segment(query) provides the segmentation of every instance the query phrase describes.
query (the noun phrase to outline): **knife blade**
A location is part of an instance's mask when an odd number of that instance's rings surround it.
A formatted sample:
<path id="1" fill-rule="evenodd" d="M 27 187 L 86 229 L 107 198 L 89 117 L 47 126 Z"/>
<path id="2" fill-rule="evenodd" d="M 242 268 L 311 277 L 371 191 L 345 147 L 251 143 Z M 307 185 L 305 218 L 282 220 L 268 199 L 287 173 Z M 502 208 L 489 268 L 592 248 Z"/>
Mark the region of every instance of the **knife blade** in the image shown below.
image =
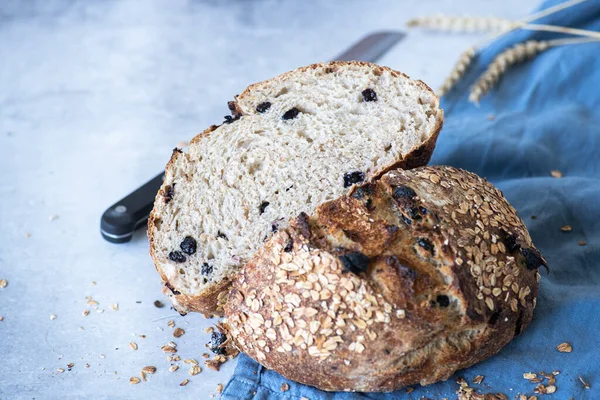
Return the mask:
<path id="1" fill-rule="evenodd" d="M 145 225 L 152 209 L 155 197 L 164 179 L 164 171 L 108 208 L 101 217 L 100 229 L 102 237 L 106 240 L 113 243 L 124 243 L 130 241 L 135 231 Z M 390 31 L 383 31 L 369 34 L 358 41 L 345 51 L 332 59 L 339 61 L 350 61 L 354 60 L 361 61 L 375 62 L 406 35 L 402 32 Z"/>

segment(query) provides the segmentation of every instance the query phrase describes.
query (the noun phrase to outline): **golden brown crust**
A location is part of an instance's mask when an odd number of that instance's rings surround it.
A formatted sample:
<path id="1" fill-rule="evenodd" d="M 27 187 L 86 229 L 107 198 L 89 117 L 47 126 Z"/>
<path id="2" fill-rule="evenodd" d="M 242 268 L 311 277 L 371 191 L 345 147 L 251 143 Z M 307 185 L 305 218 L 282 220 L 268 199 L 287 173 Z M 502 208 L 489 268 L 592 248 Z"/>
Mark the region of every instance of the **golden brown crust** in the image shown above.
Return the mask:
<path id="1" fill-rule="evenodd" d="M 222 309 L 217 307 L 219 295 L 222 300 L 229 286 L 229 281 L 227 280 L 211 286 L 195 296 L 183 294 L 173 295 L 173 291 L 168 287 L 173 285 L 164 274 L 160 267 L 161 261 L 157 253 L 154 234 L 158 211 L 156 206 L 156 202 L 163 200 L 168 186 L 172 183 L 171 174 L 172 166 L 181 153 L 175 150 L 166 167 L 166 174 L 167 178 L 159 190 L 155 202 L 155 206 L 149 217 L 148 224 L 148 232 L 150 247 L 150 253 L 157 270 L 166 286 L 163 292 L 169 295 L 176 309 L 181 313 L 196 311 L 208 316 L 214 315 L 222 316 Z M 407 75 L 389 68 L 366 62 L 354 61 L 334 61 L 327 63 L 320 63 L 298 68 L 268 80 L 251 85 L 232 101 L 227 104 L 234 117 L 240 117 L 247 113 L 255 112 L 252 110 L 244 110 L 241 103 L 254 92 L 277 81 L 283 81 L 293 74 L 311 69 L 324 68 L 332 72 L 343 66 L 361 66 L 371 68 L 376 75 L 380 75 L 385 71 L 389 71 L 392 76 L 396 77 L 401 76 L 410 79 Z M 436 117 L 436 123 L 434 131 L 427 141 L 417 148 L 412 149 L 405 158 L 397 161 L 383 170 L 376 173 L 373 177 L 379 177 L 389 170 L 397 168 L 413 168 L 419 166 L 426 165 L 432 155 L 443 121 L 443 113 L 440 109 Z M 214 125 L 197 135 L 190 141 L 190 145 L 197 143 L 219 127 Z M 413 81 L 418 85 L 433 94 L 432 90 L 421 81 Z M 439 109 L 439 99 L 435 106 Z M 175 288 L 171 288 L 179 293 Z"/>
<path id="2" fill-rule="evenodd" d="M 265 366 L 291 379 L 326 390 L 389 391 L 416 383 L 427 384 L 450 377 L 457 369 L 464 368 L 495 354 L 530 322 L 537 295 L 539 274 L 536 267 L 546 263 L 533 246 L 524 224 L 497 189 L 474 174 L 448 167 L 425 167 L 408 171 L 394 170 L 376 181 L 357 187 L 349 194 L 319 207 L 313 216 L 294 219 L 289 230 L 277 232 L 235 278 L 225 308 L 229 331 L 240 349 Z"/>

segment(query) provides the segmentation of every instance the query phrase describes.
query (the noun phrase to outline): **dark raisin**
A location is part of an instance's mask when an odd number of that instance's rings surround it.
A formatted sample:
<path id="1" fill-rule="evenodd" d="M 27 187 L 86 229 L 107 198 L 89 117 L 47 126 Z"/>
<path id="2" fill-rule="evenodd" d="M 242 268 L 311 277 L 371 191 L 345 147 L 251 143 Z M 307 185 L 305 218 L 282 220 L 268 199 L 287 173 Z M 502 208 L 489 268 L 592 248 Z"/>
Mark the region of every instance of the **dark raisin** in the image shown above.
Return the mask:
<path id="1" fill-rule="evenodd" d="M 283 114 L 282 119 L 284 120 L 288 120 L 296 118 L 300 112 L 301 111 L 294 107 Z"/>
<path id="2" fill-rule="evenodd" d="M 293 243 L 293 239 L 291 237 L 287 239 L 286 244 L 284 248 L 284 252 L 288 253 L 292 251 L 294 242 Z"/>
<path id="3" fill-rule="evenodd" d="M 201 267 L 201 274 L 205 276 L 209 276 L 212 274 L 213 270 L 213 266 L 208 264 L 209 263 L 203 263 L 203 265 Z"/>
<path id="4" fill-rule="evenodd" d="M 217 238 L 222 238 L 226 240 L 228 240 L 228 238 L 225 234 L 220 231 L 218 231 L 217 236 Z"/>
<path id="5" fill-rule="evenodd" d="M 176 184 L 174 182 L 173 185 L 167 185 L 165 188 L 164 200 L 167 205 L 173 198 L 174 194 L 174 188 Z"/>
<path id="6" fill-rule="evenodd" d="M 418 243 L 419 246 L 428 251 L 432 253 L 434 252 L 434 245 L 428 239 L 424 238 L 419 238 L 417 243 Z"/>
<path id="7" fill-rule="evenodd" d="M 409 217 L 415 220 L 421 220 L 422 218 L 420 214 L 419 213 L 419 209 L 416 207 L 412 207 L 408 209 L 408 211 Z"/>
<path id="8" fill-rule="evenodd" d="M 500 233 L 501 239 L 504 243 L 508 251 L 511 252 L 518 250 L 521 246 L 516 242 L 516 238 L 515 235 L 502 229 L 501 228 Z"/>
<path id="9" fill-rule="evenodd" d="M 377 96 L 376 92 L 372 89 L 369 88 L 364 90 L 363 89 L 362 94 L 363 100 L 366 102 L 370 102 L 377 101 Z"/>
<path id="10" fill-rule="evenodd" d="M 422 206 L 418 207 L 419 212 L 424 215 L 427 215 L 428 214 L 428 210 L 424 207 L 420 207 Z"/>
<path id="11" fill-rule="evenodd" d="M 262 214 L 264 213 L 267 206 L 269 206 L 270 203 L 265 201 L 264 202 L 263 201 L 259 207 L 259 211 L 261 215 Z"/>
<path id="12" fill-rule="evenodd" d="M 179 295 L 182 293 L 177 290 L 168 282 L 166 282 L 165 285 L 173 294 L 174 295 Z M 137 303 L 141 303 L 141 301 L 137 302 L 136 300 Z"/>
<path id="13" fill-rule="evenodd" d="M 226 335 L 220 332 L 216 331 L 214 331 L 211 336 L 211 338 L 208 344 L 208 348 L 214 353 L 220 355 L 224 355 L 225 353 L 225 348 L 220 346 L 222 346 L 222 345 L 227 339 Z"/>
<path id="14" fill-rule="evenodd" d="M 269 102 L 264 102 L 257 105 L 256 110 L 259 113 L 263 113 L 267 111 L 271 106 L 271 103 Z"/>
<path id="15" fill-rule="evenodd" d="M 500 312 L 496 310 L 491 316 L 488 322 L 491 325 L 495 325 L 498 320 L 500 316 Z"/>
<path id="16" fill-rule="evenodd" d="M 345 255 L 338 257 L 344 266 L 344 270 L 357 274 L 363 272 L 367 270 L 370 259 L 365 255 L 359 252 L 352 252 Z"/>
<path id="17" fill-rule="evenodd" d="M 446 295 L 437 295 L 436 300 L 436 301 L 439 306 L 444 308 L 449 306 L 450 305 L 450 301 L 448 296 Z"/>
<path id="18" fill-rule="evenodd" d="M 404 222 L 408 225 L 412 225 L 412 220 L 403 215 L 401 217 L 403 221 Z"/>
<path id="19" fill-rule="evenodd" d="M 161 301 L 157 300 L 155 301 L 154 302 L 154 306 L 158 308 L 163 308 L 164 306 L 164 305 Z"/>
<path id="20" fill-rule="evenodd" d="M 372 208 L 372 200 L 370 197 L 365 203 L 366 208 L 369 210 L 373 209 Z"/>
<path id="21" fill-rule="evenodd" d="M 415 191 L 411 188 L 407 186 L 401 185 L 397 186 L 395 186 L 393 190 L 393 197 L 396 199 L 404 199 L 411 200 L 417 196 Z"/>
<path id="22" fill-rule="evenodd" d="M 355 172 L 351 172 L 344 174 L 343 178 L 344 182 L 344 188 L 346 188 L 351 186 L 356 183 L 360 183 L 360 182 L 364 181 L 365 177 L 364 173 L 360 171 L 353 171 Z"/>
<path id="23" fill-rule="evenodd" d="M 189 255 L 191 255 L 195 253 L 197 249 L 197 244 L 196 240 L 192 237 L 190 236 L 186 236 L 180 245 L 181 250 L 185 253 Z"/>
<path id="24" fill-rule="evenodd" d="M 525 264 L 528 270 L 533 270 L 537 269 L 543 266 L 547 268 L 546 264 L 543 260 L 540 253 L 536 250 L 532 248 L 525 248 L 521 249 L 522 256 L 523 254 Z"/>
<path id="25" fill-rule="evenodd" d="M 186 261 L 186 257 L 179 251 L 173 251 L 169 253 L 169 259 L 177 263 L 183 263 Z"/>
<path id="26" fill-rule="evenodd" d="M 271 227 L 271 231 L 274 233 L 278 231 L 278 225 L 275 223 L 273 223 Z"/>
<path id="27" fill-rule="evenodd" d="M 293 185 L 292 185 L 284 190 L 286 190 L 286 192 L 290 190 L 292 187 L 293 189 Z"/>
<path id="28" fill-rule="evenodd" d="M 179 148 L 175 147 L 173 150 L 173 154 L 178 153 L 183 153 L 183 151 Z"/>

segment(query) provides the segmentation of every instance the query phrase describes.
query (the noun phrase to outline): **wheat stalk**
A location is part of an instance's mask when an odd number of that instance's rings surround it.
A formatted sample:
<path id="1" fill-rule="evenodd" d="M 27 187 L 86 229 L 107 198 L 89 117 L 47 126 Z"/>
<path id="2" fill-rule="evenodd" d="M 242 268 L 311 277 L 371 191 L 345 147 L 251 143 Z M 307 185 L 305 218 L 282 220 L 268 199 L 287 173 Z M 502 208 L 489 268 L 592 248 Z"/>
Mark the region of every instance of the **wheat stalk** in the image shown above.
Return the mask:
<path id="1" fill-rule="evenodd" d="M 569 0 L 551 7 L 531 15 L 527 18 L 512 25 L 511 27 L 499 32 L 494 33 L 478 43 L 474 46 L 461 54 L 459 59 L 454 66 L 449 76 L 445 81 L 441 88 L 438 89 L 439 95 L 442 96 L 450 91 L 468 69 L 475 56 L 476 51 L 499 37 L 519 28 L 520 26 L 524 26 L 533 21 L 550 15 L 588 0 Z"/>
<path id="2" fill-rule="evenodd" d="M 451 16 L 439 15 L 428 17 L 419 17 L 411 19 L 407 23 L 407 27 L 418 27 L 432 30 L 456 32 L 485 32 L 502 31 L 511 28 L 515 22 L 505 19 L 493 17 Z"/>
<path id="3" fill-rule="evenodd" d="M 588 43 L 600 41 L 600 39 L 594 38 L 588 38 L 584 39 L 562 39 L 547 41 L 538 41 L 532 40 L 521 43 L 507 49 L 498 55 L 476 82 L 471 89 L 469 97 L 469 101 L 473 103 L 478 104 L 482 96 L 489 92 L 496 84 L 507 69 L 511 66 L 529 59 L 550 48 L 561 45 Z"/>

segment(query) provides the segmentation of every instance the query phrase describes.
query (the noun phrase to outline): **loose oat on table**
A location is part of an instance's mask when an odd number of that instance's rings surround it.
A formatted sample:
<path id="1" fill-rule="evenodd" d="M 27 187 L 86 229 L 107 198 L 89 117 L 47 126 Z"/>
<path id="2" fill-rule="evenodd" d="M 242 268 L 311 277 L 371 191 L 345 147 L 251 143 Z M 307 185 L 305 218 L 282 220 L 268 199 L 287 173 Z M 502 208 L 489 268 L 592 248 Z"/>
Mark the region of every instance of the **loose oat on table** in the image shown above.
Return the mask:
<path id="1" fill-rule="evenodd" d="M 142 370 L 143 372 L 149 374 L 154 374 L 156 371 L 157 370 L 156 367 L 152 366 L 146 366 L 142 368 Z"/>
<path id="2" fill-rule="evenodd" d="M 280 387 L 280 391 L 283 392 L 288 391 L 290 388 L 289 384 L 285 383 L 282 383 Z"/>
<path id="3" fill-rule="evenodd" d="M 172 357 L 172 360 L 175 361 L 180 361 L 181 359 L 182 358 L 178 355 L 176 355 Z"/>
<path id="4" fill-rule="evenodd" d="M 526 379 L 530 380 L 535 379 L 537 378 L 537 374 L 530 372 L 528 372 L 523 374 L 523 378 Z"/>
<path id="5" fill-rule="evenodd" d="M 484 379 L 485 377 L 482 375 L 478 375 L 473 379 L 473 383 L 477 384 L 481 384 L 481 383 Z"/>
<path id="6" fill-rule="evenodd" d="M 556 347 L 559 352 L 568 353 L 572 352 L 572 347 L 569 343 L 565 342 L 560 344 Z"/>
<path id="7" fill-rule="evenodd" d="M 208 327 L 203 330 L 206 333 L 212 333 L 214 332 L 214 328 L 212 327 Z"/>
<path id="8" fill-rule="evenodd" d="M 177 327 L 173 332 L 173 336 L 177 338 L 178 338 L 185 334 L 185 330 L 184 330 L 181 328 Z"/>
<path id="9" fill-rule="evenodd" d="M 415 389 L 411 387 L 410 387 L 406 389 L 406 393 L 408 394 L 412 393 Z"/>
<path id="10" fill-rule="evenodd" d="M 189 364 L 198 365 L 199 363 L 194 359 L 184 359 L 183 362 L 187 364 Z"/>
<path id="11" fill-rule="evenodd" d="M 216 389 L 217 393 L 221 394 L 222 393 L 224 389 L 224 385 L 220 383 L 218 383 Z"/>
<path id="12" fill-rule="evenodd" d="M 8 281 L 4 279 L 0 279 L 0 288 L 4 288 L 8 285 Z"/>
<path id="13" fill-rule="evenodd" d="M 579 380 L 580 380 L 582 384 L 585 389 L 589 389 L 591 388 L 590 384 L 585 381 L 581 376 L 579 376 Z"/>
<path id="14" fill-rule="evenodd" d="M 177 365 L 172 365 L 169 369 L 170 372 L 174 372 L 179 369 L 179 366 Z"/>
<path id="15" fill-rule="evenodd" d="M 105 358 L 107 357 L 103 354 L 100 354 L 100 358 L 104 359 Z"/>
<path id="16" fill-rule="evenodd" d="M 189 374 L 193 376 L 198 374 L 203 371 L 201 367 L 197 365 L 193 365 L 189 370 Z"/>
<path id="17" fill-rule="evenodd" d="M 176 348 L 169 346 L 162 346 L 162 348 L 161 348 L 164 353 L 175 353 L 177 351 Z"/>
<path id="18" fill-rule="evenodd" d="M 65 370 L 62 368 L 57 368 L 57 372 L 60 373 L 64 373 Z"/>
<path id="19" fill-rule="evenodd" d="M 203 352 L 202 357 L 206 359 L 210 358 L 210 354 L 206 353 L 204 353 Z"/>
<path id="20" fill-rule="evenodd" d="M 588 243 L 586 241 L 582 240 L 578 242 L 578 245 L 583 246 L 584 246 Z"/>
<path id="21" fill-rule="evenodd" d="M 112 303 L 114 304 L 110 304 L 112 305 L 110 306 L 112 310 L 117 311 L 119 310 L 119 306 L 118 303 Z"/>
<path id="22" fill-rule="evenodd" d="M 167 323 L 167 326 L 171 328 L 174 328 L 175 326 L 175 322 L 173 320 L 169 320 Z"/>
<path id="23" fill-rule="evenodd" d="M 572 227 L 569 225 L 565 225 L 560 228 L 560 230 L 564 232 L 568 232 L 572 231 Z"/>
<path id="24" fill-rule="evenodd" d="M 129 347 L 133 349 L 134 350 L 138 350 L 138 345 L 134 342 L 130 342 L 129 345 Z"/>
<path id="25" fill-rule="evenodd" d="M 89 315 L 90 311 L 87 309 L 83 311 L 82 314 L 84 316 L 85 316 Z"/>
<path id="26" fill-rule="evenodd" d="M 186 379 L 180 383 L 180 386 L 185 386 L 189 383 L 189 379 Z"/>
<path id="27" fill-rule="evenodd" d="M 140 382 L 140 378 L 135 377 L 131 377 L 129 381 L 130 381 L 131 384 L 139 384 Z"/>
<path id="28" fill-rule="evenodd" d="M 551 176 L 555 178 L 561 178 L 563 177 L 563 173 L 561 171 L 557 170 L 552 170 L 551 172 Z"/>

